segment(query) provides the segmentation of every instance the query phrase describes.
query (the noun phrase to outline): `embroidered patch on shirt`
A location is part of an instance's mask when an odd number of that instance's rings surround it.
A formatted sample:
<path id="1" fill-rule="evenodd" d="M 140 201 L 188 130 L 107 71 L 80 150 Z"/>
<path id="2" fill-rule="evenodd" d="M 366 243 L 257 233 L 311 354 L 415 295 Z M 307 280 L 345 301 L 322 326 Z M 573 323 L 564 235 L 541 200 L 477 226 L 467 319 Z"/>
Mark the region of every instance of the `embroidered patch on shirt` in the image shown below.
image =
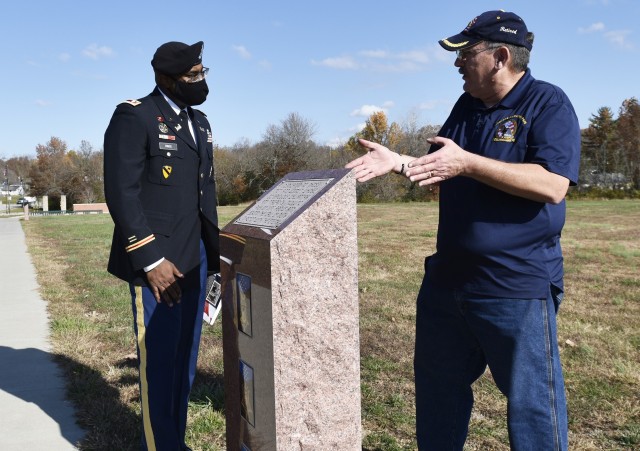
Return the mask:
<path id="1" fill-rule="evenodd" d="M 168 179 L 171 174 L 172 170 L 172 167 L 170 166 L 163 166 L 162 171 L 162 172 L 164 179 Z"/>
<path id="2" fill-rule="evenodd" d="M 496 127 L 497 125 L 496 131 L 494 135 L 493 142 L 515 142 L 515 139 L 518 128 L 521 124 L 524 125 L 527 123 L 526 119 L 520 115 L 514 115 L 503 119 L 497 122 Z"/>

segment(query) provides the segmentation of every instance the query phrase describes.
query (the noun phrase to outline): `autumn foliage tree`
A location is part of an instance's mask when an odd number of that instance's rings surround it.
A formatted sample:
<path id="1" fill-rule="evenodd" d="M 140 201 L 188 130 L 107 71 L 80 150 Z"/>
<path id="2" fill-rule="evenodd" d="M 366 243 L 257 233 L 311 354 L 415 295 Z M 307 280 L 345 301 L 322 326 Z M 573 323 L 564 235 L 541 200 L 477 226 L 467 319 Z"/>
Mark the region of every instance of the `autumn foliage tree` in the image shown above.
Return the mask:
<path id="1" fill-rule="evenodd" d="M 633 97 L 622 102 L 617 120 L 611 108 L 607 107 L 599 108 L 598 112 L 591 117 L 589 127 L 582 131 L 582 143 L 581 184 L 596 185 L 606 188 L 629 188 L 640 189 L 640 105 L 637 98 Z"/>
<path id="2" fill-rule="evenodd" d="M 256 156 L 261 166 L 260 172 L 261 176 L 260 188 L 265 189 L 271 186 L 278 180 L 288 173 L 303 170 L 307 167 L 308 155 L 318 147 L 312 140 L 316 126 L 297 113 L 291 113 L 278 125 L 270 124 L 263 136 L 263 142 L 259 145 L 260 151 Z"/>
<path id="3" fill-rule="evenodd" d="M 640 105 L 636 97 L 625 100 L 621 106 L 617 122 L 618 140 L 619 147 L 622 155 L 624 173 L 628 175 L 631 179 L 635 189 L 640 189 Z"/>
<path id="4" fill-rule="evenodd" d="M 39 144 L 36 148 L 36 159 L 30 170 L 29 176 L 31 181 L 31 194 L 35 196 L 50 196 L 55 204 L 61 195 L 66 195 L 69 204 L 78 203 L 87 203 L 103 201 L 104 197 L 102 175 L 102 152 L 95 152 L 89 143 L 84 140 L 79 151 L 73 150 L 69 151 L 66 142 L 57 137 L 52 137 L 45 145 Z"/>
<path id="5" fill-rule="evenodd" d="M 214 151 L 214 168 L 220 205 L 236 204 L 255 200 L 284 176 L 291 172 L 343 168 L 345 164 L 366 152 L 358 142 L 358 137 L 385 145 L 397 153 L 418 157 L 427 153 L 430 147 L 426 139 L 436 135 L 440 127 L 436 125 L 420 125 L 415 114 L 401 123 L 390 122 L 383 110 L 370 115 L 362 129 L 342 145 L 333 147 L 319 145 L 313 141 L 316 126 L 298 113 L 291 113 L 279 122 L 268 125 L 260 141 L 254 144 L 243 138 L 231 147 L 215 146 Z M 579 190 L 591 183 L 601 190 L 634 195 L 630 187 L 640 191 L 640 103 L 633 97 L 624 101 L 619 109 L 617 119 L 612 108 L 602 107 L 591 117 L 588 127 L 582 131 L 582 158 Z M 55 206 L 55 198 L 65 193 L 70 203 L 98 202 L 104 199 L 102 173 L 104 152 L 95 150 L 84 140 L 78 149 L 70 149 L 62 139 L 53 136 L 46 144 L 39 144 L 36 149 L 37 159 L 15 158 L 0 162 L 7 167 L 9 178 L 28 180 L 31 186 L 30 196 L 49 195 Z M 390 174 L 357 186 L 358 200 L 362 202 L 405 201 L 420 201 L 437 199 L 437 191 L 423 188 L 398 175 Z"/>
<path id="6" fill-rule="evenodd" d="M 378 143 L 389 148 L 395 148 L 402 137 L 402 131 L 400 126 L 394 122 L 388 125 L 388 119 L 386 115 L 383 111 L 378 111 L 371 114 L 365 123 L 363 129 L 350 138 L 345 146 L 349 150 L 362 153 L 362 149 L 358 142 L 359 138 Z"/>

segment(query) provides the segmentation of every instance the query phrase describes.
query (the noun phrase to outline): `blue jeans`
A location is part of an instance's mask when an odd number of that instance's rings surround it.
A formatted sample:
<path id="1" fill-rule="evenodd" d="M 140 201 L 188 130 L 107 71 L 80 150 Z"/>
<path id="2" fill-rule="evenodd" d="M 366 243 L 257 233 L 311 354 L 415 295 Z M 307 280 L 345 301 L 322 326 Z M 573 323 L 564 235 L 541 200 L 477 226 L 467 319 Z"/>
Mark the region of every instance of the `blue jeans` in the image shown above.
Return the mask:
<path id="1" fill-rule="evenodd" d="M 508 401 L 507 421 L 511 449 L 520 451 L 567 450 L 567 418 L 564 385 L 557 343 L 556 314 L 561 298 L 559 291 L 552 286 L 546 299 L 490 299 L 471 297 L 459 291 L 438 288 L 427 282 L 426 276 L 417 299 L 416 341 L 414 367 L 415 373 L 417 438 L 419 450 L 462 450 L 467 436 L 473 402 L 472 383 L 482 375 L 488 365 L 496 384 Z"/>

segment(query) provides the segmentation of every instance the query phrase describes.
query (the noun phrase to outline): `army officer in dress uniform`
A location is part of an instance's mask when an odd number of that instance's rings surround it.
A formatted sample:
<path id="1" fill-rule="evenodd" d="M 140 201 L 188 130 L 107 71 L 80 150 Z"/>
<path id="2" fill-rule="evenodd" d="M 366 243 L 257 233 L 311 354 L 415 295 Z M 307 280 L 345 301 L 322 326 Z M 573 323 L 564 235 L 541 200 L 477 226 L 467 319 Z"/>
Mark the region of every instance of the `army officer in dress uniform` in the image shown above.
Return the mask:
<path id="1" fill-rule="evenodd" d="M 201 330 L 207 276 L 219 271 L 219 232 L 217 219 L 211 127 L 204 113 L 191 107 L 204 103 L 208 93 L 206 80 L 207 68 L 202 65 L 203 41 L 190 45 L 179 42 L 168 42 L 158 48 L 151 61 L 157 86 L 151 94 L 140 99 L 126 101 L 117 106 L 105 134 L 104 149 L 105 195 L 115 226 L 108 268 L 110 273 L 130 284 L 135 332 L 137 337 L 143 430 L 142 450 L 188 450 L 185 440 L 188 399 L 194 376 Z"/>

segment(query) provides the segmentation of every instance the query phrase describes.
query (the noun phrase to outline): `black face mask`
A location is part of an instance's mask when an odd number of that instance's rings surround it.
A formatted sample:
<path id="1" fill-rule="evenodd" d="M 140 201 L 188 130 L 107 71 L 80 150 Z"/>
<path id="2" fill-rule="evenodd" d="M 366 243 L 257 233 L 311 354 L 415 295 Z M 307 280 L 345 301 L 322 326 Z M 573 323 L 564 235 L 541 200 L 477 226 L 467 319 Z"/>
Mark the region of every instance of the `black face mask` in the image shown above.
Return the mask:
<path id="1" fill-rule="evenodd" d="M 202 80 L 194 83 L 188 83 L 180 80 L 176 80 L 173 94 L 179 102 L 175 103 L 183 103 L 189 106 L 201 105 L 206 100 L 209 90 L 205 79 Z"/>

